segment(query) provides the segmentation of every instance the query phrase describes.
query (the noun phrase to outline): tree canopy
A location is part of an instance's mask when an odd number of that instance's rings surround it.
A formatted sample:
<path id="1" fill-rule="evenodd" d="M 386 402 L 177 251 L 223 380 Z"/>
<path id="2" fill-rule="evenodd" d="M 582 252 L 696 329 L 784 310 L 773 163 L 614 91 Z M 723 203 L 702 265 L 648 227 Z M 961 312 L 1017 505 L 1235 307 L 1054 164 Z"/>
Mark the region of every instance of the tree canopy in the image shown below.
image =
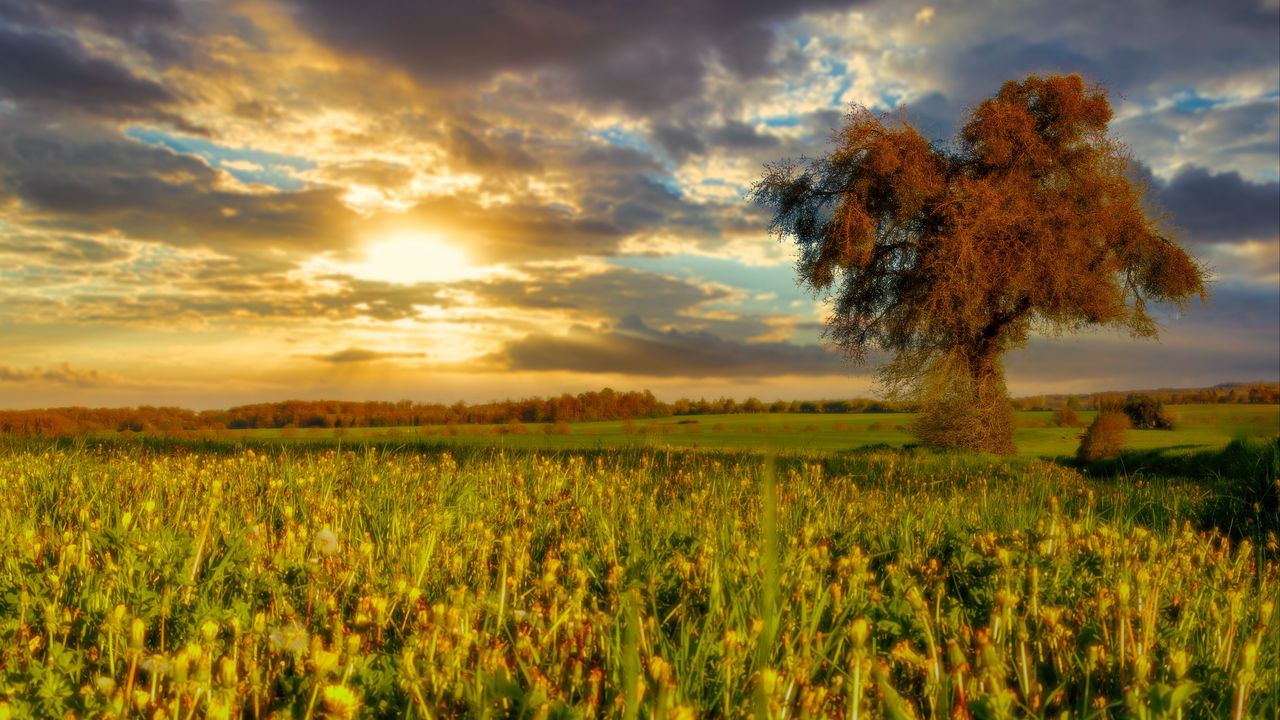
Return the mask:
<path id="1" fill-rule="evenodd" d="M 1058 335 L 1094 325 L 1122 327 L 1139 337 L 1156 336 L 1157 326 L 1147 309 L 1150 301 L 1184 304 L 1193 296 L 1205 297 L 1205 272 L 1145 205 L 1143 188 L 1126 174 L 1131 161 L 1125 148 L 1106 133 L 1112 111 L 1104 88 L 1088 88 L 1079 75 L 1038 77 L 1006 82 L 997 95 L 979 104 L 951 144 L 930 143 L 903 117 L 883 117 L 856 105 L 834 137 L 835 148 L 824 158 L 770 164 L 752 191 L 757 202 L 773 210 L 771 230 L 799 245 L 798 273 L 804 284 L 834 300 L 826 336 L 858 363 L 876 347 L 894 354 L 879 376 L 891 393 L 915 395 L 925 406 L 915 431 L 927 444 L 1011 453 L 1013 423 L 1000 361 L 1005 352 L 1024 343 L 1032 331 Z"/>

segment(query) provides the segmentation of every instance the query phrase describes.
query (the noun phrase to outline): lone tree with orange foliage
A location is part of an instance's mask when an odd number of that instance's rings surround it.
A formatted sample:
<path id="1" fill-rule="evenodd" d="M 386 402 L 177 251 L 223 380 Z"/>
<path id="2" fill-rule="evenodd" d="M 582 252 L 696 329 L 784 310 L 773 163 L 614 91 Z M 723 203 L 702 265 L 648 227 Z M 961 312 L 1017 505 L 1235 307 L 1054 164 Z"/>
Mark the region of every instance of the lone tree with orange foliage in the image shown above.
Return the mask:
<path id="1" fill-rule="evenodd" d="M 916 398 L 922 406 L 914 431 L 925 445 L 1012 454 L 1014 414 L 1005 387 L 1001 358 L 1009 349 L 1023 345 L 1032 330 L 1056 336 L 1095 325 L 1127 328 L 1136 337 L 1154 337 L 1158 328 L 1146 309 L 1150 300 L 1184 305 L 1195 295 L 1205 300 L 1205 271 L 1144 208 L 1144 190 L 1127 177 L 1128 151 L 1106 133 L 1112 113 L 1104 88 L 1090 88 L 1075 74 L 1010 81 L 976 108 L 952 145 L 931 144 L 905 119 L 886 119 L 855 105 L 826 158 L 771 164 L 752 190 L 755 200 L 773 211 L 771 230 L 799 245 L 798 271 L 805 285 L 835 301 L 826 334 L 853 362 L 865 362 L 868 350 L 879 348 L 894 353 L 878 374 L 891 396 Z"/>

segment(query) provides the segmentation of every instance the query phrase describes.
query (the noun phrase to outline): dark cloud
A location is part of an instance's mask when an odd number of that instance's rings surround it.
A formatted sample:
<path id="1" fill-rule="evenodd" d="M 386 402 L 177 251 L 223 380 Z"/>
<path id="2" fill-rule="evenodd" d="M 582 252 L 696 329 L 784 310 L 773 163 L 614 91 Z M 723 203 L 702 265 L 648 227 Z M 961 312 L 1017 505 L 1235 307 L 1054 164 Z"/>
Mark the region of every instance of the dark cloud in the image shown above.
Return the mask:
<path id="1" fill-rule="evenodd" d="M 1246 179 L 1236 172 L 1214 173 L 1202 167 L 1190 166 L 1182 169 L 1166 184 L 1156 187 L 1157 201 L 1172 214 L 1177 225 L 1186 230 L 1191 240 L 1198 242 L 1231 242 L 1247 240 L 1269 240 L 1280 236 L 1280 183 L 1275 181 L 1255 182 Z"/>
<path id="2" fill-rule="evenodd" d="M 537 334 L 509 344 L 494 360 L 513 370 L 632 374 L 655 377 L 740 377 L 782 375 L 823 375 L 840 373 L 844 369 L 835 355 L 817 346 L 801 346 L 783 342 L 747 343 L 728 341 L 708 332 L 658 331 L 633 316 L 622 320 L 615 327 L 599 332 L 578 325 L 562 336 Z"/>
<path id="3" fill-rule="evenodd" d="M 739 154 L 775 150 L 781 146 L 781 140 L 776 136 L 760 132 L 754 127 L 741 122 L 731 120 L 717 126 L 700 127 L 690 122 L 655 124 L 650 131 L 650 138 L 667 156 L 678 163 L 682 163 L 690 157 L 720 151 L 735 155 Z"/>
<path id="4" fill-rule="evenodd" d="M 439 286 L 431 284 L 405 285 L 361 280 L 345 276 L 328 276 L 326 289 L 321 290 L 287 274 L 255 273 L 235 264 L 213 262 L 211 266 L 185 275 L 176 272 L 135 274 L 131 271 L 101 274 L 100 279 L 117 283 L 107 289 L 78 290 L 61 297 L 56 303 L 32 310 L 30 314 L 45 311 L 72 315 L 77 321 L 133 325 L 171 325 L 177 321 L 258 324 L 282 321 L 337 322 L 362 319 L 386 323 L 417 318 L 422 307 L 451 307 L 454 303 L 441 296 Z M 156 286 L 151 292 L 137 293 L 132 288 L 149 283 Z"/>
<path id="5" fill-rule="evenodd" d="M 571 311 L 584 315 L 611 319 L 635 313 L 649 323 L 670 323 L 690 309 L 702 304 L 726 299 L 730 294 L 723 289 L 704 287 L 679 278 L 623 268 L 614 268 L 606 271 L 584 275 L 567 274 L 552 269 L 521 280 L 503 279 L 461 284 L 462 289 L 475 294 L 485 306 L 504 308 Z"/>
<path id="6" fill-rule="evenodd" d="M 49 23 L 59 22 L 63 24 L 83 22 L 104 30 L 118 36 L 125 36 L 143 29 L 173 26 L 182 17 L 182 3 L 178 0 L 0 0 L 0 18 L 24 24 Z"/>
<path id="7" fill-rule="evenodd" d="M 423 353 L 411 353 L 381 352 L 352 347 L 344 350 L 325 355 L 311 356 L 316 360 L 328 363 L 337 364 L 362 363 L 393 359 L 403 359 L 424 357 Z"/>
<path id="8" fill-rule="evenodd" d="M 851 6 L 850 0 L 808 0 L 788 4 L 765 1 L 697 0 L 675 3 L 639 3 L 628 0 L 545 0 L 535 3 L 488 0 L 465 2 L 422 3 L 411 0 L 377 0 L 355 4 L 341 0 L 297 0 L 298 17 L 302 25 L 332 46 L 405 68 L 428 86 L 464 86 L 489 79 L 504 71 L 541 73 L 569 93 L 599 103 L 619 103 L 636 112 L 652 112 L 700 94 L 708 62 L 717 61 L 742 77 L 754 77 L 768 71 L 767 55 L 774 42 L 773 28 L 777 22 L 809 10 Z"/>
<path id="9" fill-rule="evenodd" d="M 1234 0 L 1211 3 L 1187 2 L 1180 0 L 1145 0 L 1131 3 L 1066 4 L 1054 2 L 1022 3 L 1015 6 L 980 6 L 959 2 L 938 2 L 936 19 L 917 33 L 931 52 L 903 58 L 903 62 L 944 80 L 939 86 L 962 108 L 994 93 L 1003 81 L 1034 72 L 1079 72 L 1123 98 L 1155 89 L 1165 92 L 1221 81 L 1233 75 L 1274 66 L 1280 59 L 1280 46 L 1275 41 L 1276 9 L 1256 0 Z"/>
<path id="10" fill-rule="evenodd" d="M 687 123 L 674 124 L 658 123 L 650 131 L 651 138 L 671 159 L 678 163 L 682 163 L 690 156 L 702 154 L 706 149 L 706 145 L 698 129 Z"/>
<path id="11" fill-rule="evenodd" d="M 422 200 L 409 212 L 410 216 L 432 226 L 448 230 L 451 237 L 464 246 L 471 257 L 480 263 L 513 262 L 574 257 L 584 254 L 612 254 L 627 232 L 605 216 L 580 214 L 569 207 L 540 204 L 531 200 L 487 207 L 471 197 L 449 196 Z"/>
<path id="12" fill-rule="evenodd" d="M 37 107 L 57 109 L 62 112 L 132 119 L 159 116 L 179 124 L 184 124 L 163 108 L 176 100 L 174 94 L 160 84 L 139 75 L 112 60 L 91 54 L 79 41 L 69 36 L 43 31 L 22 31 L 0 24 L 0 96 Z"/>
<path id="13" fill-rule="evenodd" d="M 1115 334 L 1033 341 L 1026 348 L 1010 352 L 1007 364 L 1011 379 L 1016 383 L 1051 383 L 1077 379 L 1080 389 L 1095 390 L 1152 387 L 1194 387 L 1229 381 L 1275 380 L 1280 372 L 1280 296 L 1273 287 L 1260 289 L 1228 286 L 1215 288 L 1207 305 L 1193 305 L 1181 318 L 1165 318 L 1159 341 L 1142 341 Z"/>
<path id="14" fill-rule="evenodd" d="M 572 160 L 582 163 L 562 169 L 575 175 L 563 200 L 523 196 L 504 204 L 488 205 L 472 195 L 428 198 L 418 203 L 408 214 L 427 225 L 448 231 L 449 236 L 465 244 L 471 257 L 478 262 L 517 262 L 533 260 L 575 258 L 583 255 L 614 256 L 623 241 L 637 234 L 662 231 L 684 233 L 699 239 L 719 236 L 716 206 L 690 202 L 655 175 L 592 169 L 588 163 L 593 159 L 585 154 Z"/>
<path id="15" fill-rule="evenodd" d="M 19 368 L 0 366 L 0 384 L 35 385 L 49 385 L 80 388 L 84 389 L 104 387 L 116 387 L 129 384 L 118 376 L 94 369 L 86 370 L 75 369 L 66 362 L 59 366 L 46 368 Z"/>
<path id="16" fill-rule="evenodd" d="M 735 121 L 728 121 L 724 125 L 712 129 L 708 134 L 709 140 L 715 145 L 729 151 L 756 150 L 764 150 L 779 147 L 780 141 L 776 136 L 759 133 L 754 127 Z"/>
<path id="17" fill-rule="evenodd" d="M 461 162 L 462 167 L 469 170 L 532 171 L 540 169 L 539 164 L 522 146 L 522 138 L 518 135 L 487 137 L 481 137 L 469 130 L 458 126 L 453 126 L 449 131 L 448 146 L 453 159 Z"/>
<path id="18" fill-rule="evenodd" d="M 97 265 L 119 261 L 131 257 L 132 252 L 116 243 L 110 243 L 95 239 L 62 236 L 48 237 L 17 234 L 0 237 L 0 254 L 18 255 L 24 265 L 37 262 L 63 268 L 86 265 Z"/>
<path id="19" fill-rule="evenodd" d="M 196 245 L 230 253 L 267 256 L 278 250 L 320 250 L 345 246 L 356 214 L 341 203 L 339 189 L 311 188 L 293 192 L 245 192 L 227 188 L 224 177 L 199 159 L 93 128 L 75 126 L 43 130 L 14 123 L 0 126 L 0 198 L 19 200 L 22 215 L 30 222 L 94 233 L 117 232 L 131 238 L 191 247 Z"/>

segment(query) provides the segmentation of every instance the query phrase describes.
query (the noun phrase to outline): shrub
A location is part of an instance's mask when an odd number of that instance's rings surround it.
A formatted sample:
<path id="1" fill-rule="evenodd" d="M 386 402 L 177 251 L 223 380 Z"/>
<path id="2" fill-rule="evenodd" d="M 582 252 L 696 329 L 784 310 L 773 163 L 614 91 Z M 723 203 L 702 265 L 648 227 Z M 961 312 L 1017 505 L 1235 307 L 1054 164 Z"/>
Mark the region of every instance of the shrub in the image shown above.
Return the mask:
<path id="1" fill-rule="evenodd" d="M 543 431 L 545 435 L 568 435 L 572 434 L 572 430 L 569 424 L 564 421 L 557 421 L 557 422 L 543 426 Z"/>
<path id="2" fill-rule="evenodd" d="M 1084 434 L 1076 456 L 1080 462 L 1092 462 L 1118 455 L 1123 448 L 1127 429 L 1131 426 L 1129 418 L 1126 413 L 1108 410 L 1099 413 Z"/>
<path id="3" fill-rule="evenodd" d="M 1058 409 L 1053 414 L 1052 422 L 1056 427 L 1073 427 L 1079 425 L 1080 420 L 1076 410 L 1069 405 Z"/>
<path id="4" fill-rule="evenodd" d="M 1129 419 L 1133 427 L 1141 429 L 1165 429 L 1170 430 L 1174 428 L 1173 418 L 1165 409 L 1162 402 L 1156 398 L 1148 395 L 1128 395 L 1121 409 Z"/>

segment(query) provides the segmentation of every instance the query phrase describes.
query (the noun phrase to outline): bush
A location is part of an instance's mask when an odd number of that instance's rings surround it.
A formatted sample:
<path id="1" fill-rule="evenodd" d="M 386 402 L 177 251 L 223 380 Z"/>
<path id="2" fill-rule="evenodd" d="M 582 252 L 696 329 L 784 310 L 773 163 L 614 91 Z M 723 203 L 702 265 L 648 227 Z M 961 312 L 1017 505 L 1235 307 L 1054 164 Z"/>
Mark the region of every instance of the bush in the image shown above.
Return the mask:
<path id="1" fill-rule="evenodd" d="M 559 435 L 564 436 L 572 434 L 572 429 L 568 423 L 564 421 L 559 421 L 548 425 L 544 425 L 543 429 L 544 435 Z"/>
<path id="2" fill-rule="evenodd" d="M 1130 426 L 1129 418 L 1126 413 L 1108 410 L 1099 413 L 1084 434 L 1076 458 L 1082 462 L 1091 462 L 1117 456 L 1123 449 L 1127 430 Z"/>
<path id="3" fill-rule="evenodd" d="M 1074 408 L 1067 406 L 1058 409 L 1053 413 L 1052 424 L 1058 427 L 1074 427 L 1079 425 L 1080 421 L 1079 417 Z"/>
<path id="4" fill-rule="evenodd" d="M 1165 409 L 1162 402 L 1156 398 L 1148 395 L 1128 395 L 1121 409 L 1129 419 L 1133 427 L 1141 429 L 1159 429 L 1172 430 L 1174 426 L 1173 418 Z"/>

